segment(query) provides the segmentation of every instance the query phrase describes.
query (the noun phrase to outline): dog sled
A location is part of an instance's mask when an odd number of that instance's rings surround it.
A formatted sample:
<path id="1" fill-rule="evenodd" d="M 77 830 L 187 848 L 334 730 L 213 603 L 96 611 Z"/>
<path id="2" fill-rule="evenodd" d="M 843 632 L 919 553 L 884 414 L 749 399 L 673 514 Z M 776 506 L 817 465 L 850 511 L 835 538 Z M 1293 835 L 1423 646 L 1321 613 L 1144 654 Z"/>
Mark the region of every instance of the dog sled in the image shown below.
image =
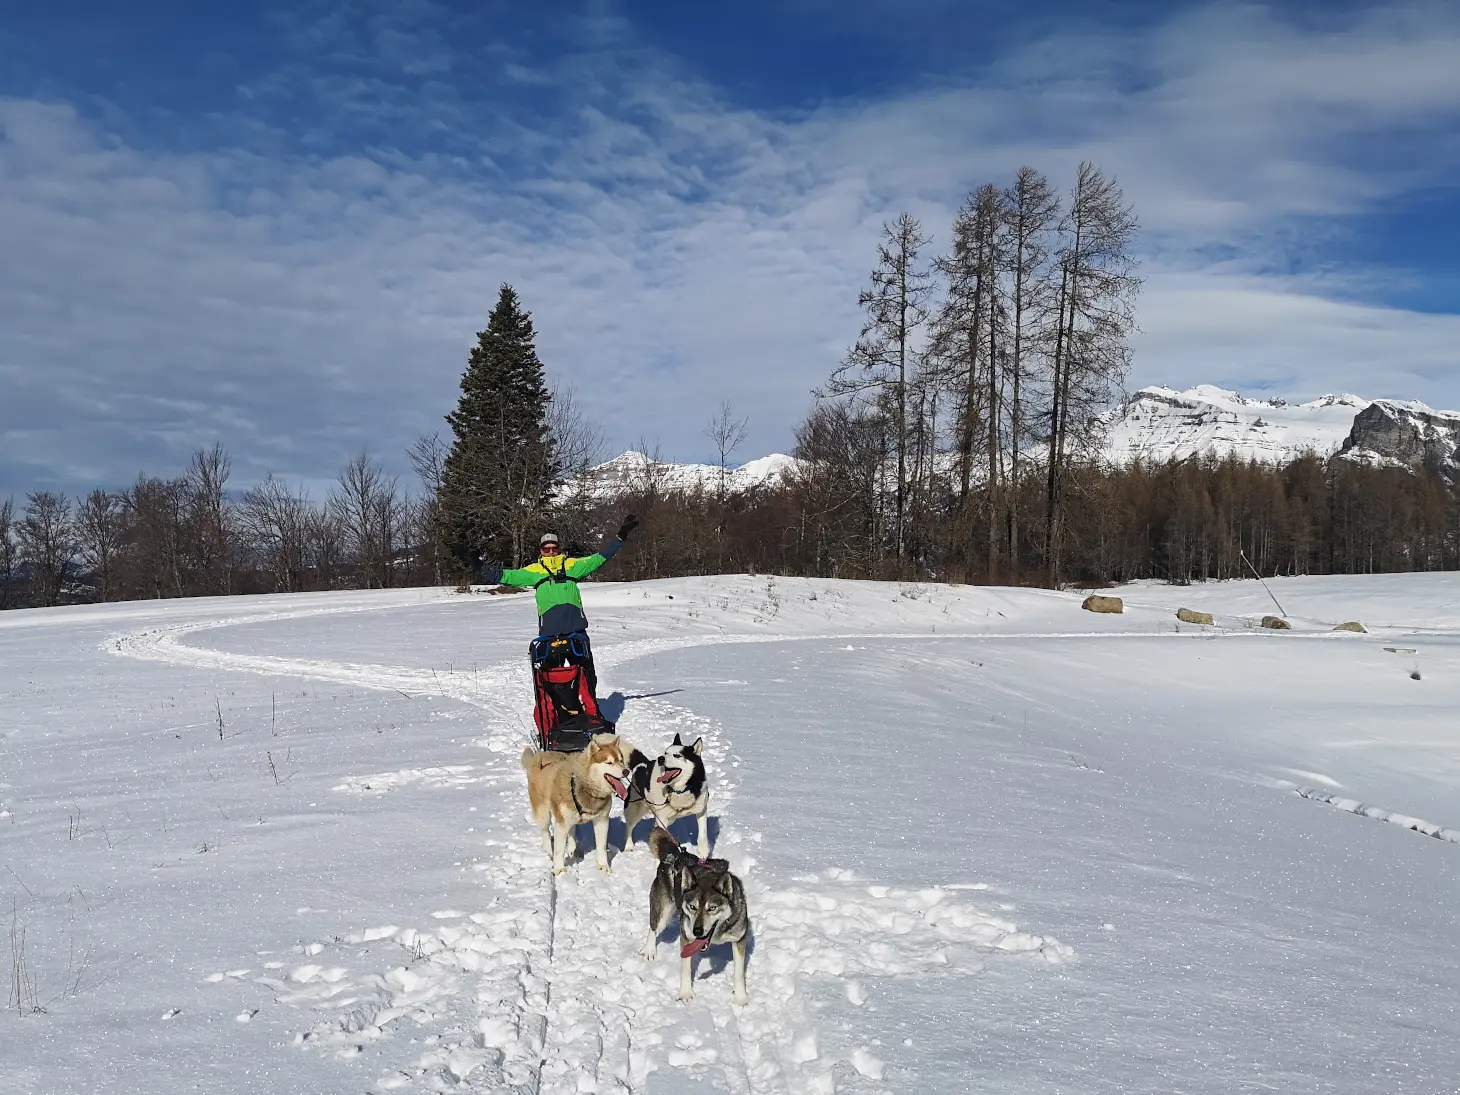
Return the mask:
<path id="1" fill-rule="evenodd" d="M 568 635 L 540 636 L 529 645 L 535 693 L 534 717 L 540 749 L 561 752 L 577 752 L 586 748 L 595 733 L 613 732 L 615 725 L 602 716 L 596 698 L 596 676 L 587 635 L 579 631 Z"/>

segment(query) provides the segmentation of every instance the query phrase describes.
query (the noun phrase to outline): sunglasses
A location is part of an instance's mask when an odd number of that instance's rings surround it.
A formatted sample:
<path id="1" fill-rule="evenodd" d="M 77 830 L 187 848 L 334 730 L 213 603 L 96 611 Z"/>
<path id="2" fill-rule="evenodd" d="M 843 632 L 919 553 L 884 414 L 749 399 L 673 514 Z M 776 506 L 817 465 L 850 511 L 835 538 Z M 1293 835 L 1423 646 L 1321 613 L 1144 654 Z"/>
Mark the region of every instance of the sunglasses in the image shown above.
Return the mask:
<path id="1" fill-rule="evenodd" d="M 549 543 L 540 546 L 540 553 L 543 555 L 556 555 L 560 553 L 560 547 L 555 544 Z"/>

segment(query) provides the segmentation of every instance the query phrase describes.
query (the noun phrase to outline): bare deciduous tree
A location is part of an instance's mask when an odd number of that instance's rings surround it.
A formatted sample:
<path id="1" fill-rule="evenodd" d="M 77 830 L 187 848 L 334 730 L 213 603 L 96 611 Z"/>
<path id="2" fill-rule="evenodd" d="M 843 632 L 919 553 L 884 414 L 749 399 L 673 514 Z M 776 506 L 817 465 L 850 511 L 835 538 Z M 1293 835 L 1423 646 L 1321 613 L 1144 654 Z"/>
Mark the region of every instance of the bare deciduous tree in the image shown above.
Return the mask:
<path id="1" fill-rule="evenodd" d="M 1006 542 L 1011 570 L 1017 576 L 1019 568 L 1021 476 L 1022 444 L 1030 430 L 1026 413 L 1027 381 L 1031 379 L 1030 358 L 1040 359 L 1048 351 L 1054 326 L 1055 284 L 1051 276 L 1049 238 L 1059 218 L 1060 204 L 1057 193 L 1044 176 L 1028 165 L 1020 167 L 1014 183 L 1003 192 L 1003 227 L 1008 239 L 1004 251 L 1008 269 L 1011 348 L 1009 363 L 1011 388 L 1008 431 L 1010 455 Z"/>
<path id="2" fill-rule="evenodd" d="M 296 491 L 270 473 L 262 484 L 245 492 L 240 507 L 240 517 L 247 535 L 259 557 L 260 565 L 270 577 L 273 589 L 280 592 L 293 592 L 303 590 L 315 511 L 309 504 L 306 492 L 301 487 Z"/>
<path id="3" fill-rule="evenodd" d="M 20 562 L 25 568 L 33 591 L 32 600 L 45 608 L 58 605 L 74 570 L 77 548 L 70 501 L 63 495 L 48 491 L 28 493 L 26 509 L 17 526 Z"/>
<path id="4" fill-rule="evenodd" d="M 411 524 L 416 551 L 427 553 L 432 585 L 442 585 L 445 559 L 445 548 L 441 541 L 440 498 L 445 462 L 449 449 L 438 433 L 419 437 L 408 451 L 408 457 L 425 493 L 412 509 Z"/>
<path id="5" fill-rule="evenodd" d="M 329 512 L 337 522 L 345 538 L 345 552 L 355 563 L 358 583 L 364 587 L 384 588 L 393 584 L 395 554 L 401 533 L 405 510 L 396 479 L 387 475 L 380 463 L 363 450 L 349 460 L 340 475 L 338 489 L 332 493 L 328 501 Z"/>
<path id="6" fill-rule="evenodd" d="M 125 543 L 126 511 L 122 497 L 103 490 L 92 490 L 77 507 L 76 525 L 82 563 L 91 574 L 96 598 L 103 602 L 112 600 L 116 594 L 118 564 Z"/>
<path id="7" fill-rule="evenodd" d="M 737 417 L 728 401 L 722 401 L 717 416 L 706 425 L 704 434 L 715 446 L 718 459 L 716 491 L 717 516 L 715 532 L 716 570 L 722 569 L 724 557 L 724 530 L 726 515 L 728 460 L 744 441 L 747 434 L 748 418 Z"/>
<path id="8" fill-rule="evenodd" d="M 15 525 L 13 505 L 13 498 L 7 497 L 0 505 L 0 610 L 16 607 L 18 602 L 18 544 L 15 537 Z"/>
<path id="9" fill-rule="evenodd" d="M 718 458 L 718 469 L 717 500 L 723 503 L 725 497 L 728 460 L 744 441 L 747 434 L 748 418 L 736 416 L 729 401 L 722 401 L 717 414 L 704 428 L 704 435 L 715 446 Z"/>
<path id="10" fill-rule="evenodd" d="M 6 498 L 0 505 L 0 609 L 13 609 L 19 601 L 17 586 L 19 576 L 16 572 L 16 565 L 19 561 L 19 546 L 15 538 L 15 498 Z"/>
<path id="11" fill-rule="evenodd" d="M 959 506 L 971 550 L 974 530 L 970 490 L 975 470 L 975 457 L 981 453 L 987 460 L 985 487 L 988 521 L 985 538 L 989 574 L 994 570 L 993 530 L 996 522 L 1001 470 L 1002 379 L 998 354 L 999 278 L 1003 248 L 999 230 L 1003 199 L 997 188 L 987 183 L 968 197 L 954 221 L 952 252 L 935 263 L 946 280 L 947 290 L 936 319 L 931 347 L 941 373 L 956 384 Z"/>
<path id="12" fill-rule="evenodd" d="M 576 391 L 571 385 L 559 384 L 552 392 L 548 418 L 549 426 L 561 475 L 566 479 L 579 479 L 601 459 L 604 442 L 601 427 L 583 408 L 578 399 Z"/>
<path id="13" fill-rule="evenodd" d="M 878 262 L 871 275 L 871 286 L 859 295 L 859 304 L 867 313 L 859 338 L 819 395 L 857 397 L 871 392 L 874 403 L 890 414 L 896 458 L 893 530 L 894 556 L 901 561 L 905 551 L 905 526 L 908 485 L 907 464 L 909 436 L 907 413 L 910 372 L 918 367 L 922 329 L 928 317 L 928 301 L 933 289 L 932 279 L 920 258 L 929 241 L 917 219 L 905 213 L 884 227 L 878 250 Z"/>
<path id="14" fill-rule="evenodd" d="M 1062 506 L 1066 467 L 1071 454 L 1085 455 L 1093 451 L 1100 438 L 1102 422 L 1098 412 L 1108 404 L 1130 368 L 1130 336 L 1135 329 L 1134 304 L 1142 282 L 1134 273 L 1136 262 L 1131 250 L 1139 222 L 1115 180 L 1088 161 L 1080 164 L 1069 208 L 1061 225 L 1062 241 L 1058 256 L 1060 278 L 1048 424 L 1045 554 L 1051 585 L 1058 582 Z"/>
<path id="15" fill-rule="evenodd" d="M 141 475 L 123 497 L 127 515 L 127 530 L 125 547 L 127 580 L 137 596 L 159 598 L 184 596 L 186 592 L 183 577 L 183 518 L 186 511 L 187 483 L 181 479 L 167 480 Z"/>
<path id="16" fill-rule="evenodd" d="M 209 449 L 199 449 L 193 455 L 184 476 L 187 487 L 190 531 L 189 550 L 196 572 L 196 582 L 202 593 L 225 595 L 232 591 L 233 542 L 230 508 L 226 500 L 225 488 L 231 473 L 231 457 L 218 442 Z"/>
<path id="17" fill-rule="evenodd" d="M 313 588 L 326 589 L 339 588 L 349 565 L 349 545 L 351 536 L 343 522 L 328 506 L 321 508 L 307 506 L 305 510 L 304 548 L 303 552 L 304 568 L 310 579 L 309 583 Z"/>

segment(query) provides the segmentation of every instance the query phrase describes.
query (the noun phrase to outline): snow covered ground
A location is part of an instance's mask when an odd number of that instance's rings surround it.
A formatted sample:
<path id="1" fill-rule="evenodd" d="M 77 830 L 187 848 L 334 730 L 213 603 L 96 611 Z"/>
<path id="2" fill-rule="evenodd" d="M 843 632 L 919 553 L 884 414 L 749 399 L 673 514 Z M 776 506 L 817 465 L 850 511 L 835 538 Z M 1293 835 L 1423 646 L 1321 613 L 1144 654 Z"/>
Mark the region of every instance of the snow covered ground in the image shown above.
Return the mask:
<path id="1" fill-rule="evenodd" d="M 1273 580 L 1295 630 L 1267 633 L 1252 625 L 1273 606 L 1258 583 L 1123 587 L 1124 616 L 1081 613 L 1078 595 L 1042 591 L 734 577 L 587 588 L 604 692 L 628 739 L 656 748 L 676 732 L 706 736 L 718 850 L 746 880 L 754 925 L 747 1008 L 731 1007 L 726 952 L 703 962 L 694 1004 L 676 1004 L 672 948 L 651 965 L 638 957 L 652 867 L 642 847 L 617 854 L 612 875 L 575 865 L 554 885 L 527 812 L 518 756 L 530 723 L 525 651 L 531 601 L 420 590 L 120 605 L 0 614 L 0 884 L 12 1004 L 0 1017 L 0 1091 L 7 1092 L 1164 1092 L 1460 1092 L 1460 847 L 1443 836 L 1460 828 L 1460 575 Z M 1176 623 L 1179 605 L 1216 612 L 1213 628 Z M 1328 630 L 1349 618 L 1370 626 L 1367 636 Z"/>

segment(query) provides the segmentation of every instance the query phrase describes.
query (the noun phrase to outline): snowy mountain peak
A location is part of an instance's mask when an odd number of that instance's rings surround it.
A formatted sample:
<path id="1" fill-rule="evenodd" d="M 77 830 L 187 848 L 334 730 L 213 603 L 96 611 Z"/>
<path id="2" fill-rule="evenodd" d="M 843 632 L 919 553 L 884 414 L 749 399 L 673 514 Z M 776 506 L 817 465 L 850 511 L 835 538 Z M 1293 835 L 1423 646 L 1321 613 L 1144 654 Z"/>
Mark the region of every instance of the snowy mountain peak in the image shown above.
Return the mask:
<path id="1" fill-rule="evenodd" d="M 1299 405 L 1304 408 L 1321 409 L 1337 406 L 1352 408 L 1356 412 L 1363 409 L 1369 405 L 1371 401 L 1350 393 L 1342 394 L 1328 394 L 1306 403 Z"/>
<path id="2" fill-rule="evenodd" d="M 1135 461 L 1158 462 L 1208 455 L 1281 463 L 1311 451 L 1325 456 L 1339 450 L 1347 437 L 1356 412 L 1370 406 L 1370 401 L 1351 394 L 1329 395 L 1296 406 L 1282 398 L 1254 399 L 1217 386 L 1204 384 L 1180 391 L 1163 386 L 1146 387 L 1136 392 L 1108 419 L 1107 455 L 1115 464 Z"/>
<path id="3" fill-rule="evenodd" d="M 1281 397 L 1256 399 L 1216 385 L 1204 384 L 1181 390 L 1159 385 L 1140 388 L 1107 417 L 1106 457 L 1112 464 L 1155 463 L 1209 456 L 1281 464 L 1310 453 L 1325 457 L 1335 454 L 1363 463 L 1413 467 L 1428 463 L 1460 474 L 1460 412 L 1437 410 L 1414 400 L 1372 400 L 1350 393 L 1328 394 L 1296 405 Z M 652 460 L 642 452 L 630 451 L 594 468 L 569 488 L 599 501 L 650 489 L 663 493 L 718 490 L 722 470 L 717 466 Z M 725 470 L 725 488 L 730 494 L 779 483 L 798 466 L 793 456 L 774 454 Z"/>
<path id="4" fill-rule="evenodd" d="M 570 485 L 569 491 L 579 491 L 593 498 L 610 498 L 633 492 L 683 493 L 699 489 L 712 492 L 718 489 L 722 470 L 718 465 L 674 463 L 652 459 L 644 453 L 631 450 L 593 468 L 581 479 Z M 770 454 L 739 466 L 724 468 L 725 490 L 730 493 L 741 493 L 758 486 L 778 484 L 785 474 L 796 466 L 795 458 L 781 454 Z"/>

